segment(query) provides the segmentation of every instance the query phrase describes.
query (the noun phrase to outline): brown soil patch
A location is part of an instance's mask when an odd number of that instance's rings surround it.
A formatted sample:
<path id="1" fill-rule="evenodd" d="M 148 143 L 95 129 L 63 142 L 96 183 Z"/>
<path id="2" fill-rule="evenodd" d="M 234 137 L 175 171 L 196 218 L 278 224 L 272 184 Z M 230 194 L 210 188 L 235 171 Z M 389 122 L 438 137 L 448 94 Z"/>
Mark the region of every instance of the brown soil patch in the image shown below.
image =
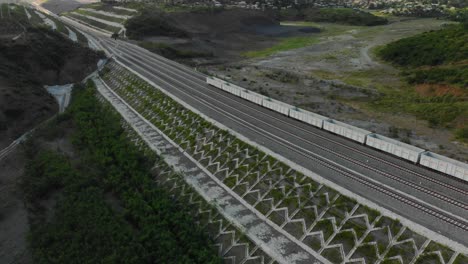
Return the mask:
<path id="1" fill-rule="evenodd" d="M 452 95 L 458 97 L 464 97 L 468 95 L 467 91 L 459 87 L 443 84 L 420 84 L 415 86 L 415 89 L 418 94 L 424 97 L 439 96 L 448 95 Z"/>
<path id="2" fill-rule="evenodd" d="M 459 117 L 455 119 L 453 123 L 454 123 L 456 128 L 460 129 L 463 128 L 468 127 L 468 116 L 459 116 Z"/>

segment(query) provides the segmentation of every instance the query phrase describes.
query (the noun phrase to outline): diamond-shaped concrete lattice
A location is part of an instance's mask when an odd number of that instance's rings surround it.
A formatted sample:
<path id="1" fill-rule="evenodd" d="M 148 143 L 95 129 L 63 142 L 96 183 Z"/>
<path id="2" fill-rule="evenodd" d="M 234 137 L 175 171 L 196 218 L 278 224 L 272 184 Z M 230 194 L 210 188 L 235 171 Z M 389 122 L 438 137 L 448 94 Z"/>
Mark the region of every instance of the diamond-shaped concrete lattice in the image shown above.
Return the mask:
<path id="1" fill-rule="evenodd" d="M 115 63 L 109 63 L 103 76 L 104 81 L 131 106 L 178 144 L 216 177 L 272 222 L 306 245 L 334 263 L 415 263 L 427 260 L 443 263 L 451 263 L 465 257 L 411 231 L 395 220 L 381 215 L 376 211 L 368 208 L 326 186 L 320 184 L 251 146 L 237 139 L 225 131 L 221 130 L 183 107 L 162 92 L 151 86 Z M 221 241 L 231 241 L 233 237 L 223 234 Z M 232 252 L 240 252 L 237 246 Z M 238 242 L 231 242 L 231 246 Z"/>

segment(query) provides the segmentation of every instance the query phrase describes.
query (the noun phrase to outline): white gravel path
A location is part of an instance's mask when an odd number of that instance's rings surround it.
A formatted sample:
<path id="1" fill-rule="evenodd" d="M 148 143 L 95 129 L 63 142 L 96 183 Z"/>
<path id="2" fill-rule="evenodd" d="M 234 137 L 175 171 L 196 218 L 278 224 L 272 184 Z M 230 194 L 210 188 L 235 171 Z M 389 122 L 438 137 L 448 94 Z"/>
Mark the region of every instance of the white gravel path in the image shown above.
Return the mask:
<path id="1" fill-rule="evenodd" d="M 106 30 L 99 28 L 98 28 L 83 21 L 75 18 L 73 17 L 61 16 L 60 19 L 68 24 L 73 26 L 78 32 L 83 33 L 88 39 L 89 41 L 89 35 L 84 34 L 84 32 L 91 32 L 94 34 L 104 35 L 110 37 L 111 37 L 112 33 Z"/>
<path id="2" fill-rule="evenodd" d="M 84 15 L 77 13 L 72 13 L 78 16 L 84 17 L 88 19 L 89 19 L 105 24 L 116 27 L 123 28 L 124 26 L 122 24 L 105 20 L 101 19 L 91 16 Z"/>

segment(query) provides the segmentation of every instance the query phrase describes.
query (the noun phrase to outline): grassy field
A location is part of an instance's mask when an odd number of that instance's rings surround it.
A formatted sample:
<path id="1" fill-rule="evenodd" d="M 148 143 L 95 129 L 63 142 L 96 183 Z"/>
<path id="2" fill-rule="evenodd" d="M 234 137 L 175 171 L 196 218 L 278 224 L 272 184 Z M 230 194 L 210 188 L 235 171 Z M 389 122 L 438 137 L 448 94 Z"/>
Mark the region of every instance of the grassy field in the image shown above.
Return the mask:
<path id="1" fill-rule="evenodd" d="M 322 31 L 319 33 L 314 33 L 310 36 L 292 37 L 284 38 L 280 39 L 278 43 L 271 47 L 266 49 L 249 51 L 243 53 L 242 56 L 249 58 L 258 58 L 267 57 L 279 52 L 301 48 L 313 45 L 318 43 L 324 38 L 340 34 L 345 32 L 360 27 L 353 26 L 341 25 L 326 23 L 320 23 L 304 21 L 285 21 L 280 23 L 283 26 L 294 26 L 303 27 L 308 26 L 318 28 Z"/>
<path id="2" fill-rule="evenodd" d="M 113 8 L 113 6 L 112 5 L 108 5 L 101 3 L 94 3 L 83 6 L 83 7 L 98 10 L 115 13 L 115 14 L 122 15 L 131 16 L 136 14 L 136 12 L 129 11 L 120 9 Z"/>
<path id="3" fill-rule="evenodd" d="M 300 48 L 312 45 L 319 42 L 319 38 L 316 36 L 311 37 L 294 37 L 283 39 L 277 44 L 272 47 L 266 49 L 254 51 L 250 51 L 243 53 L 243 56 L 250 58 L 266 57 L 279 52 L 294 49 Z"/>

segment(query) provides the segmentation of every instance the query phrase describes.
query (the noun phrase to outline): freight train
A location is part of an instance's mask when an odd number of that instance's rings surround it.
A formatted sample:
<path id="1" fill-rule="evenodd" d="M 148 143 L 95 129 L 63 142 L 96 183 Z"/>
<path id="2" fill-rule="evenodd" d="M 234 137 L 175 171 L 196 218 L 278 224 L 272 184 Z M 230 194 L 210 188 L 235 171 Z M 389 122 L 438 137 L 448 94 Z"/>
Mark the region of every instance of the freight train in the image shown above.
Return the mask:
<path id="1" fill-rule="evenodd" d="M 215 77 L 207 77 L 206 82 L 208 84 L 249 101 L 282 114 L 335 134 L 342 136 L 375 149 L 391 154 L 400 158 L 449 175 L 468 182 L 468 164 L 442 156 L 408 144 L 341 122 L 296 107 L 243 88 Z"/>

